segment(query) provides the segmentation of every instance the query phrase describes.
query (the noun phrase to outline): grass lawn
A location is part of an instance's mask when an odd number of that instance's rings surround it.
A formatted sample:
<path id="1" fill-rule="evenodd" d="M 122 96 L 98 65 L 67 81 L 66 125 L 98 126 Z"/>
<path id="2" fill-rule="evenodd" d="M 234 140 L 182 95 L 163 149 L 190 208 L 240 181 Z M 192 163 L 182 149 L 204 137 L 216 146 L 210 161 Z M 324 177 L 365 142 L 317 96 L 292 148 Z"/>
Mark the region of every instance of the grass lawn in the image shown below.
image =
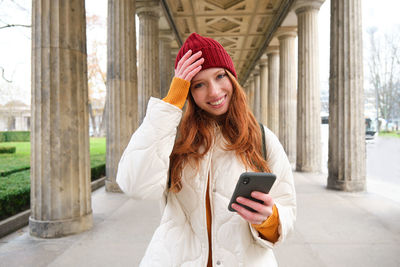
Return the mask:
<path id="1" fill-rule="evenodd" d="M 2 174 L 10 171 L 15 170 L 30 168 L 30 142 L 3 142 L 5 143 L 0 143 L 0 146 L 15 146 L 16 148 L 16 153 L 10 154 L 0 154 L 0 176 L 4 176 Z"/>
<path id="2" fill-rule="evenodd" d="M 91 167 L 93 167 L 101 164 L 105 164 L 106 158 L 106 141 L 105 137 L 98 138 L 92 137 L 90 139 L 90 155 Z"/>
<path id="3" fill-rule="evenodd" d="M 400 138 L 400 132 L 391 131 L 393 132 L 380 131 L 382 132 L 379 132 L 379 136 L 386 137 L 391 137 Z"/>
<path id="4" fill-rule="evenodd" d="M 0 154 L 0 177 L 2 173 L 18 169 L 25 169 L 30 167 L 30 142 L 5 142 L 0 144 L 0 146 L 16 146 L 16 153 L 10 154 Z M 101 164 L 105 164 L 106 143 L 106 139 L 104 138 L 90 138 L 90 151 L 91 167 L 96 166 Z"/>

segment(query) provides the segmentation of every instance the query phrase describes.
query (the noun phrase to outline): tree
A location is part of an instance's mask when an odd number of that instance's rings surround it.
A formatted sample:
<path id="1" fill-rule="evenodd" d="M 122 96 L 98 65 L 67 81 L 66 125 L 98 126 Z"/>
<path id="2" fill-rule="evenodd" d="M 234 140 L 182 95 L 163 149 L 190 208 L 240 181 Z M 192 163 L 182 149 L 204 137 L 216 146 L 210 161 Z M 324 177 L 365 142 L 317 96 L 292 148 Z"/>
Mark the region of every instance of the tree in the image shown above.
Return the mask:
<path id="1" fill-rule="evenodd" d="M 25 93 L 25 91 L 20 87 L 13 82 L 8 81 L 4 80 L 0 80 L 0 95 L 1 97 L 0 104 L 5 104 L 8 102 L 15 100 L 22 99 Z"/>
<path id="2" fill-rule="evenodd" d="M 105 103 L 106 81 L 105 60 L 101 56 L 106 54 L 106 47 L 105 37 L 106 22 L 105 18 L 100 17 L 96 15 L 87 15 L 86 19 L 87 25 L 87 42 L 88 54 L 87 58 L 88 84 L 88 107 L 90 119 L 94 135 L 100 135 L 104 126 L 103 119 L 105 122 Z M 31 14 L 30 12 L 31 0 L 25 0 L 16 1 L 12 0 L 0 0 L 0 39 L 10 32 L 22 32 L 29 40 L 30 36 L 30 29 L 25 30 L 23 29 L 32 27 L 29 24 Z M 10 75 L 10 71 L 13 67 L 3 61 L 0 67 L 0 104 L 16 99 L 20 99 L 22 89 L 18 85 L 18 75 Z M 96 122 L 96 117 L 101 119 L 100 123 Z M 24 66 L 29 65 L 28 61 L 23 63 Z M 18 12 L 19 16 L 14 16 Z M 22 86 L 24 89 L 28 86 Z M 100 130 L 97 124 L 100 124 Z M 26 57 L 27 60 L 31 57 Z"/>
<path id="3" fill-rule="evenodd" d="M 28 3 L 23 3 L 22 5 L 13 0 L 4 0 L 0 1 L 0 10 L 5 10 L 5 13 L 1 12 L 0 13 L 0 30 L 4 30 L 5 29 L 22 27 L 25 28 L 31 28 L 31 24 L 15 23 L 9 23 L 4 20 L 14 20 L 14 18 L 8 14 L 7 13 L 11 9 L 19 11 L 17 12 L 22 12 L 29 16 L 24 16 L 26 17 L 30 17 L 30 13 L 28 9 L 23 6 L 23 5 Z M 6 77 L 5 70 L 4 66 L 0 66 L 0 79 L 1 79 L 9 83 L 13 82 L 10 78 Z M 1 36 L 5 39 L 7 37 Z"/>
<path id="4" fill-rule="evenodd" d="M 388 34 L 380 35 L 376 28 L 370 28 L 368 32 L 370 40 L 370 52 L 368 61 L 369 73 L 369 80 L 371 87 L 368 93 L 373 93 L 375 97 L 377 113 L 377 119 L 382 118 L 389 122 L 400 118 L 400 37 L 400 33 L 399 29 L 392 31 Z M 377 123 L 379 132 L 380 125 Z"/>
<path id="5" fill-rule="evenodd" d="M 106 72 L 102 65 L 103 59 L 101 56 L 103 51 L 106 51 L 106 43 L 100 41 L 93 35 L 93 39 L 88 37 L 88 50 L 89 52 L 87 57 L 88 71 L 88 80 L 89 102 L 89 113 L 92 125 L 93 133 L 96 136 L 103 135 L 102 127 L 104 127 L 105 115 L 106 110 L 104 96 L 106 89 Z M 105 28 L 105 21 L 96 15 L 92 15 L 87 17 L 87 29 L 88 33 L 100 28 Z M 96 119 L 95 119 L 99 112 L 101 112 L 101 119 L 99 127 L 97 127 Z"/>

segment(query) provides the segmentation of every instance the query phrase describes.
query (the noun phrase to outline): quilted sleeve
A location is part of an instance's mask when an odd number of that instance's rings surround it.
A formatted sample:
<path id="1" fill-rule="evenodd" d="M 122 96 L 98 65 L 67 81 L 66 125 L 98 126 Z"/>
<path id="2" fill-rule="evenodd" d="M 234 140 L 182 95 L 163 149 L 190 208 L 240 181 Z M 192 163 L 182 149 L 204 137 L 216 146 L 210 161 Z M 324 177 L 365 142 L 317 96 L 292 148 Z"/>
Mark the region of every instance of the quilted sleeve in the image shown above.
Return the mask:
<path id="1" fill-rule="evenodd" d="M 137 199 L 150 199 L 157 200 L 162 199 L 165 188 L 166 190 L 169 165 L 169 157 L 172 151 L 174 144 L 178 125 L 182 116 L 182 111 L 177 107 L 156 98 L 150 98 L 146 114 L 143 122 L 133 135 L 119 162 L 116 180 L 122 191 L 131 197 Z"/>
<path id="2" fill-rule="evenodd" d="M 260 245 L 271 248 L 276 245 L 285 240 L 288 234 L 293 230 L 296 217 L 296 196 L 293 177 L 292 168 L 284 150 L 278 139 L 268 128 L 264 127 L 265 132 L 266 150 L 267 154 L 266 156 L 268 164 L 272 172 L 276 175 L 277 179 L 270 191 L 270 193 L 273 198 L 279 214 L 279 240 L 275 243 L 268 242 L 261 237 L 254 227 L 251 227 L 252 234 Z"/>

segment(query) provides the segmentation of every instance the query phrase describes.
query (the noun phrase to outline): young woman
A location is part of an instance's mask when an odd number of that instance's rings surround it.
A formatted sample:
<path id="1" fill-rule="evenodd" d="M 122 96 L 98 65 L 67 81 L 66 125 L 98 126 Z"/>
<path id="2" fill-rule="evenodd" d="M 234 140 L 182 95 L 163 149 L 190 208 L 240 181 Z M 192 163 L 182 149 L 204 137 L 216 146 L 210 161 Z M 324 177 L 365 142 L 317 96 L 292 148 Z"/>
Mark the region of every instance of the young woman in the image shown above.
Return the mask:
<path id="1" fill-rule="evenodd" d="M 236 80 L 236 73 L 231 59 L 222 46 L 214 40 L 192 33 L 185 42 L 178 53 L 175 65 L 175 76 L 172 82 L 167 96 L 162 100 L 154 98 L 150 99 L 144 121 L 133 135 L 120 161 L 117 177 L 117 182 L 125 193 L 136 199 L 154 199 L 165 200 L 161 223 L 154 234 L 140 266 L 277 266 L 272 249 L 276 243 L 283 241 L 293 227 L 296 211 L 295 192 L 291 168 L 284 150 L 275 135 L 265 127 L 266 161 L 262 155 L 262 135 L 260 127 L 247 105 L 245 93 Z M 243 172 L 261 170 L 274 173 L 277 178 L 269 194 L 253 192 L 252 197 L 261 200 L 262 204 L 239 196 L 237 202 L 256 210 L 252 212 L 237 204 L 232 206 L 237 212 L 228 211 L 228 205 L 238 179 Z M 187 98 L 187 106 L 182 118 L 182 110 Z"/>

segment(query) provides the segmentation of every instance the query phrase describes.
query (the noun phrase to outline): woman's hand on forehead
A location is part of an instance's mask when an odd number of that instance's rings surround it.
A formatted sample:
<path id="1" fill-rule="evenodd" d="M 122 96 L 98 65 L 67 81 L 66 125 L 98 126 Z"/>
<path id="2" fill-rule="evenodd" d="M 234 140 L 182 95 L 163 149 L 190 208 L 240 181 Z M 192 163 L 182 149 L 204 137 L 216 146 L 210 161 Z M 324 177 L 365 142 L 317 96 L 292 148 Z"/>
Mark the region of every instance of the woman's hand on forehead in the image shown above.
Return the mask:
<path id="1" fill-rule="evenodd" d="M 192 50 L 189 50 L 179 61 L 175 70 L 175 77 L 183 79 L 190 82 L 195 75 L 201 70 L 202 66 L 201 66 L 204 62 L 204 58 L 201 57 L 202 53 L 203 52 L 199 51 L 196 53 L 192 55 Z"/>

